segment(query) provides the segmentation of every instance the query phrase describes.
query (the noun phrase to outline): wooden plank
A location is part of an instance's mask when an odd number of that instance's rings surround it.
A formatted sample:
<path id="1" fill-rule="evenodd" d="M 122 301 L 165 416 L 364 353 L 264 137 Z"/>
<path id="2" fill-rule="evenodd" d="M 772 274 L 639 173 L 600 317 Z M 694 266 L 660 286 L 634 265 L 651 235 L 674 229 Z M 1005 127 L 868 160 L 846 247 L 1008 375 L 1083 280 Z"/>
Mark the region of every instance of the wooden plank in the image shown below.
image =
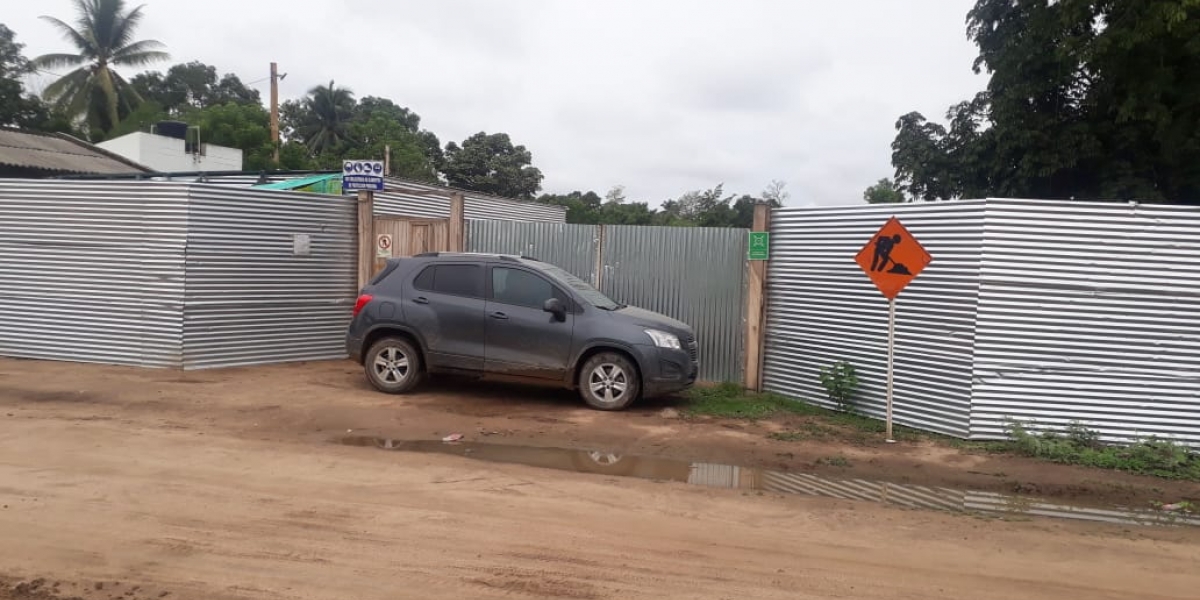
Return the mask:
<path id="1" fill-rule="evenodd" d="M 463 252 L 465 247 L 465 200 L 464 195 L 460 192 L 455 192 L 450 195 L 450 214 L 447 226 L 447 241 L 445 250 L 451 252 Z"/>

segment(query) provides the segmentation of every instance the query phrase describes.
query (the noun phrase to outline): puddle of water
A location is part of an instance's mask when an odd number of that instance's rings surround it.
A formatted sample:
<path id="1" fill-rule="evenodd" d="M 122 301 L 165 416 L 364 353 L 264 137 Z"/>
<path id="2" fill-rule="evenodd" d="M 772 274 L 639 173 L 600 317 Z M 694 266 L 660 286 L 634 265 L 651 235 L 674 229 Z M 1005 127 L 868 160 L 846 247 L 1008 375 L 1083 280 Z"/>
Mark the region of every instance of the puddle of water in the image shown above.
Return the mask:
<path id="1" fill-rule="evenodd" d="M 402 440 L 358 436 L 342 438 L 341 444 L 404 452 L 445 454 L 492 462 L 516 464 L 559 470 L 662 481 L 671 481 L 709 487 L 738 489 L 875 502 L 913 508 L 1004 516 L 1046 517 L 1132 525 L 1179 525 L 1200 526 L 1200 516 L 1176 512 L 1122 508 L 1097 508 L 1046 501 L 1035 497 L 857 479 L 838 479 L 808 473 L 788 472 L 597 451 L 466 442 L 449 443 L 430 440 Z"/>

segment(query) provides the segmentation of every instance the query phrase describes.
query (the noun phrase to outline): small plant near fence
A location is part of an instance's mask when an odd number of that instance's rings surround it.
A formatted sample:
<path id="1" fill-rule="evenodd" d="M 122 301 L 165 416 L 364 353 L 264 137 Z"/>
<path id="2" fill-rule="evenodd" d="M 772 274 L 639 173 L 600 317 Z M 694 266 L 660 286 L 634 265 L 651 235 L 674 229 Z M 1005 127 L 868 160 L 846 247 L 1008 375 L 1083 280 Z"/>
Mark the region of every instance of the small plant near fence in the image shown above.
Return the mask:
<path id="1" fill-rule="evenodd" d="M 820 368 L 820 380 L 830 400 L 834 402 L 841 410 L 848 412 L 855 412 L 852 400 L 859 383 L 854 366 L 846 361 L 839 361 L 830 366 Z"/>
<path id="2" fill-rule="evenodd" d="M 1024 455 L 1054 462 L 1117 470 L 1174 479 L 1200 481 L 1200 456 L 1182 444 L 1154 436 L 1140 439 L 1129 445 L 1106 444 L 1100 441 L 1099 433 L 1075 421 L 1062 430 L 1034 431 L 1035 424 L 1009 420 L 1005 426 L 1017 452 Z"/>

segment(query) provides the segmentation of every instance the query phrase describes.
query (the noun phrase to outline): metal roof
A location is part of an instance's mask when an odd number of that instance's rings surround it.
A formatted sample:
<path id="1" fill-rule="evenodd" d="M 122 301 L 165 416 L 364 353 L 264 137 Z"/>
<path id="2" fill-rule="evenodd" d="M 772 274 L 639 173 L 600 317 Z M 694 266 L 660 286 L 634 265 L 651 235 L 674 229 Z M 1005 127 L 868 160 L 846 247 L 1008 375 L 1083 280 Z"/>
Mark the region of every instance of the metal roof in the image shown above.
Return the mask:
<path id="1" fill-rule="evenodd" d="M 44 134 L 0 128 L 0 165 L 62 173 L 81 173 L 110 174 L 148 172 L 147 168 L 71 136 L 63 134 Z"/>

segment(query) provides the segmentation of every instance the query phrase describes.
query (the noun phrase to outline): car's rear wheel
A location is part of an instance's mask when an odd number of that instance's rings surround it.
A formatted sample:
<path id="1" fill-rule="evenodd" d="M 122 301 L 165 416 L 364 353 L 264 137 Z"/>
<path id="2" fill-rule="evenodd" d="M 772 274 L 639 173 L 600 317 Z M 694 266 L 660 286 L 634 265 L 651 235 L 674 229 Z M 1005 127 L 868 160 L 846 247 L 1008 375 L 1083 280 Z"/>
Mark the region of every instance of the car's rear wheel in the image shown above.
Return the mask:
<path id="1" fill-rule="evenodd" d="M 624 355 L 612 352 L 604 352 L 591 357 L 584 365 L 580 372 L 577 384 L 582 398 L 590 407 L 601 410 L 620 410 L 626 408 L 639 396 L 641 388 L 640 377 L 634 364 Z"/>
<path id="2" fill-rule="evenodd" d="M 373 344 L 365 357 L 364 366 L 366 376 L 371 385 L 380 391 L 392 394 L 401 394 L 410 391 L 420 382 L 422 375 L 421 357 L 413 345 L 405 339 L 388 337 L 380 340 Z"/>

